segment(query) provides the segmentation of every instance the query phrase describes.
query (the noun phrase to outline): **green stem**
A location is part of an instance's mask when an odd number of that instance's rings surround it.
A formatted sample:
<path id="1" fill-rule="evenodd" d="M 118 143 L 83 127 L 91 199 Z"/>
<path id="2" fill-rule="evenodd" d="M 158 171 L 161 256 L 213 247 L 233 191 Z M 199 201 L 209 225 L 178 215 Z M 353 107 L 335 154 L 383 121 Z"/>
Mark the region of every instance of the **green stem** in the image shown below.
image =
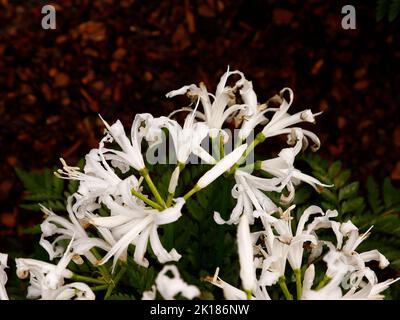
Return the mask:
<path id="1" fill-rule="evenodd" d="M 171 207 L 173 201 L 174 195 L 176 193 L 169 193 L 166 201 L 166 205 L 167 207 Z"/>
<path id="2" fill-rule="evenodd" d="M 297 300 L 301 300 L 302 294 L 301 274 L 301 270 L 299 269 L 294 270 L 294 271 L 296 278 L 296 286 L 297 296 Z"/>
<path id="3" fill-rule="evenodd" d="M 125 272 L 126 270 L 126 265 L 122 266 L 120 270 L 113 280 L 111 281 L 109 285 L 106 293 L 104 299 L 106 300 L 110 297 L 113 290 L 117 285 L 121 278 Z"/>
<path id="4" fill-rule="evenodd" d="M 316 289 L 317 291 L 323 288 L 331 279 L 330 277 L 325 274 L 323 278 L 319 284 L 318 285 Z"/>
<path id="5" fill-rule="evenodd" d="M 164 208 L 167 206 L 159 193 L 150 176 L 148 172 L 147 168 L 145 168 L 141 170 L 140 173 L 144 178 L 146 181 L 151 191 L 159 204 Z"/>
<path id="6" fill-rule="evenodd" d="M 251 290 L 245 290 L 246 294 L 247 300 L 251 300 L 252 298 L 252 294 Z"/>
<path id="7" fill-rule="evenodd" d="M 192 195 L 202 189 L 196 184 L 190 191 L 186 193 L 183 197 L 185 200 L 185 201 L 189 199 Z"/>
<path id="8" fill-rule="evenodd" d="M 90 289 L 93 291 L 100 291 L 108 289 L 109 285 L 105 284 L 106 285 L 102 285 L 91 287 Z"/>
<path id="9" fill-rule="evenodd" d="M 222 159 L 225 155 L 224 148 L 224 139 L 222 134 L 220 132 L 219 139 L 219 143 L 220 155 Z"/>
<path id="10" fill-rule="evenodd" d="M 285 276 L 281 276 L 279 279 L 279 284 L 286 299 L 289 300 L 293 300 L 293 297 L 289 291 L 287 287 L 286 282 Z"/>
<path id="11" fill-rule="evenodd" d="M 111 276 L 109 272 L 105 266 L 97 264 L 98 265 L 96 265 L 99 270 L 106 281 L 109 281 L 111 278 Z M 93 248 L 90 250 L 98 261 L 99 261 L 102 259 L 96 248 Z"/>
<path id="12" fill-rule="evenodd" d="M 76 274 L 72 274 L 74 275 L 70 278 L 73 280 L 74 280 L 87 283 L 92 283 L 96 284 L 105 285 L 105 280 L 103 280 L 95 278 L 84 276 Z"/>
<path id="13" fill-rule="evenodd" d="M 233 165 L 229 172 L 229 174 L 233 174 L 239 166 L 247 157 L 258 144 L 262 142 L 267 138 L 260 132 L 251 143 L 247 148 L 241 157 L 236 163 L 237 164 Z"/>
<path id="14" fill-rule="evenodd" d="M 153 201 L 146 197 L 142 194 L 133 189 L 131 189 L 131 191 L 132 195 L 133 195 L 140 199 L 149 205 L 158 210 L 160 211 L 164 210 L 162 209 L 164 208 L 157 203 Z"/>
<path id="15" fill-rule="evenodd" d="M 217 161 L 221 160 L 221 157 L 219 143 L 219 136 L 218 136 L 211 139 L 212 149 L 212 154 L 213 158 Z"/>

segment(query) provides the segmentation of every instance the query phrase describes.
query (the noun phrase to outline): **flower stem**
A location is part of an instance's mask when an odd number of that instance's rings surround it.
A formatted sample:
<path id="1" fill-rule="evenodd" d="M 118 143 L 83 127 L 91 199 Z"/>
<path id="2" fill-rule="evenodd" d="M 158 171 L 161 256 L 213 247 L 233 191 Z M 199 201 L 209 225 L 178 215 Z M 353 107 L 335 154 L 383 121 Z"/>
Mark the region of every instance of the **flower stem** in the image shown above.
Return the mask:
<path id="1" fill-rule="evenodd" d="M 150 176 L 148 172 L 147 168 L 143 168 L 145 169 L 140 170 L 140 174 L 143 176 L 147 183 L 151 191 L 159 204 L 164 208 L 167 206 L 159 193 Z"/>
<path id="2" fill-rule="evenodd" d="M 111 276 L 109 272 L 105 266 L 103 265 L 96 264 L 96 267 L 98 267 L 100 271 L 106 282 L 108 282 L 111 278 Z M 100 261 L 101 259 L 101 257 L 96 248 L 93 248 L 90 250 L 97 260 Z"/>
<path id="3" fill-rule="evenodd" d="M 302 294 L 301 274 L 301 270 L 299 269 L 294 270 L 294 271 L 296 278 L 296 286 L 297 296 L 297 300 L 301 300 Z"/>
<path id="4" fill-rule="evenodd" d="M 109 285 L 106 293 L 104 299 L 107 300 L 110 296 L 113 290 L 117 285 L 124 273 L 125 273 L 126 269 L 126 265 L 123 265 L 113 280 L 111 281 Z"/>
<path id="5" fill-rule="evenodd" d="M 316 289 L 317 290 L 319 290 L 323 288 L 331 279 L 330 277 L 325 274 L 322 280 L 321 281 L 318 285 Z"/>
<path id="6" fill-rule="evenodd" d="M 247 298 L 247 300 L 251 300 L 252 298 L 252 294 L 251 290 L 245 290 Z"/>
<path id="7" fill-rule="evenodd" d="M 163 207 L 161 206 L 157 203 L 153 201 L 146 197 L 142 194 L 133 189 L 131 189 L 131 194 L 135 196 L 143 201 L 154 208 L 161 211 L 163 210 Z"/>
<path id="8" fill-rule="evenodd" d="M 183 198 L 185 199 L 185 201 L 191 197 L 192 195 L 202 189 L 196 184 L 190 191 L 185 194 Z"/>
<path id="9" fill-rule="evenodd" d="M 72 274 L 74 275 L 70 278 L 73 280 L 80 281 L 87 283 L 92 283 L 97 284 L 104 285 L 108 286 L 105 283 L 107 282 L 104 280 L 99 279 L 85 276 L 80 275 L 76 274 Z"/>
<path id="10" fill-rule="evenodd" d="M 106 285 L 102 285 L 91 287 L 90 289 L 93 291 L 99 291 L 108 289 L 109 285 L 105 284 Z"/>
<path id="11" fill-rule="evenodd" d="M 225 155 L 224 144 L 224 138 L 222 134 L 220 132 L 219 138 L 219 142 L 220 156 L 222 159 Z"/>
<path id="12" fill-rule="evenodd" d="M 266 138 L 262 132 L 260 132 L 251 143 L 247 148 L 244 153 L 238 161 L 232 167 L 229 172 L 229 174 L 233 174 L 239 166 L 247 157 L 257 145 L 265 140 Z"/>
<path id="13" fill-rule="evenodd" d="M 286 299 L 289 300 L 293 300 L 293 297 L 289 291 L 287 287 L 286 282 L 285 276 L 281 276 L 279 279 L 279 284 Z"/>

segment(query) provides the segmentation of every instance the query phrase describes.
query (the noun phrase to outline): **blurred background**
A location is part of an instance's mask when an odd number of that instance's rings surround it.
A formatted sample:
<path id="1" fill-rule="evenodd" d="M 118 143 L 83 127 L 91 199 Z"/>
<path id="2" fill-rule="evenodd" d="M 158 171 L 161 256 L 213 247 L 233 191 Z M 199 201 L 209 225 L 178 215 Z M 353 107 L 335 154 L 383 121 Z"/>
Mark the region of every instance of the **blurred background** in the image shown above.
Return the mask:
<path id="1" fill-rule="evenodd" d="M 167 92 L 187 84 L 203 81 L 212 93 L 225 68 L 239 69 L 252 81 L 260 102 L 264 102 L 287 85 L 294 90 L 295 98 L 291 113 L 309 107 L 315 112 L 323 111 L 314 129 L 322 141 L 320 155 L 329 160 L 341 159 L 345 167 L 352 168 L 354 177 L 362 181 L 370 174 L 379 180 L 389 176 L 397 186 L 400 178 L 400 93 L 400 18 L 390 23 L 386 19 L 376 22 L 376 1 L 277 0 L 263 1 L 228 0 L 182 1 L 89 0 L 37 1 L 0 0 L 0 237 L 14 236 L 20 228 L 32 220 L 32 215 L 19 207 L 23 192 L 22 184 L 15 174 L 15 167 L 37 171 L 58 166 L 60 157 L 66 158 L 67 163 L 74 164 L 96 145 L 104 130 L 98 113 L 110 122 L 120 119 L 128 128 L 137 112 L 150 112 L 156 115 L 165 115 L 189 103 L 185 98 L 169 100 L 164 97 Z M 351 3 L 356 9 L 356 30 L 344 30 L 341 25 L 342 6 Z M 56 30 L 43 30 L 41 7 L 50 3 L 56 7 Z"/>

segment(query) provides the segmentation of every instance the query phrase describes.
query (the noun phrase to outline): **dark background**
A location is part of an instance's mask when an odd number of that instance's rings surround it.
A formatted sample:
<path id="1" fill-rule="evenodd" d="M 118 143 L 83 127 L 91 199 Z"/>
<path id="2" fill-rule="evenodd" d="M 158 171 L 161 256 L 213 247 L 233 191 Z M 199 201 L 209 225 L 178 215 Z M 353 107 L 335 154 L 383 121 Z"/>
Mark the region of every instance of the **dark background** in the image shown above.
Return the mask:
<path id="1" fill-rule="evenodd" d="M 387 176 L 398 182 L 400 178 L 400 115 L 398 109 L 400 101 L 400 45 L 399 20 L 376 22 L 375 1 L 332 1 L 322 0 L 236 1 L 218 0 L 196 1 L 136 1 L 132 0 L 76 1 L 0 1 L 0 237 L 13 234 L 28 220 L 28 213 L 19 208 L 23 189 L 14 171 L 15 166 L 28 170 L 38 170 L 59 165 L 58 158 L 63 157 L 72 165 L 97 145 L 103 129 L 98 113 L 111 122 L 119 118 L 128 127 L 137 112 L 150 112 L 156 115 L 166 115 L 175 109 L 187 105 L 187 99 L 166 100 L 165 93 L 186 84 L 204 82 L 212 93 L 225 68 L 239 69 L 252 81 L 260 102 L 264 102 L 285 86 L 294 89 L 295 99 L 291 113 L 310 107 L 314 112 L 323 111 L 314 129 L 323 143 L 319 154 L 330 160 L 342 159 L 345 167 L 352 168 L 354 177 L 364 181 L 369 174 L 380 180 Z M 57 8 L 57 30 L 41 29 L 41 6 L 52 3 Z M 344 4 L 354 4 L 357 14 L 357 30 L 341 29 L 341 9 Z"/>

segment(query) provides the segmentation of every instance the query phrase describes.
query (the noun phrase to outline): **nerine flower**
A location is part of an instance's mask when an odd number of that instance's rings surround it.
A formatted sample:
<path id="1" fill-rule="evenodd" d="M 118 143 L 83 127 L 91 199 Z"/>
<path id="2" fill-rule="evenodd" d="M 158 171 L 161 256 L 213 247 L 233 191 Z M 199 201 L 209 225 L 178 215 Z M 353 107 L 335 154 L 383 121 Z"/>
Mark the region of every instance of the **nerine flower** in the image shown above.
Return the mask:
<path id="1" fill-rule="evenodd" d="M 254 218 L 253 214 L 254 210 L 266 212 L 270 214 L 276 211 L 277 207 L 274 203 L 263 191 L 278 191 L 284 188 L 278 185 L 282 182 L 278 178 L 268 179 L 256 177 L 238 168 L 235 173 L 235 179 L 236 183 L 232 190 L 232 197 L 238 200 L 231 214 L 229 219 L 225 221 L 218 212 L 214 212 L 214 219 L 217 224 L 237 224 L 242 215 L 247 215 L 250 224 L 254 224 Z"/>
<path id="2" fill-rule="evenodd" d="M 278 111 L 276 111 L 271 119 L 263 129 L 262 133 L 266 138 L 271 137 L 278 135 L 285 134 L 289 134 L 293 128 L 298 128 L 296 127 L 290 127 L 296 124 L 303 122 L 315 123 L 315 116 L 319 115 L 320 113 L 313 114 L 309 109 L 299 112 L 293 115 L 289 115 L 287 112 L 291 105 L 293 101 L 293 91 L 289 88 L 283 88 L 280 93 L 282 101 Z M 320 142 L 317 136 L 313 133 L 307 130 L 301 129 L 305 137 L 310 138 L 314 143 L 314 149 L 318 149 L 320 145 Z M 289 102 L 287 102 L 283 95 L 288 90 L 290 98 Z"/>
<path id="3" fill-rule="evenodd" d="M 292 227 L 292 218 L 289 212 L 295 208 L 294 204 L 284 212 L 281 211 L 281 215 L 280 219 L 273 217 L 274 216 L 263 214 L 262 219 L 265 226 L 271 225 L 275 229 L 277 234 L 278 234 L 277 239 L 281 242 L 289 246 L 287 258 L 293 270 L 299 270 L 301 267 L 303 255 L 303 246 L 305 242 L 310 242 L 316 245 L 317 243 L 317 238 L 311 233 L 312 229 L 305 230 L 305 226 L 311 215 L 318 214 L 325 214 L 318 206 L 311 206 L 305 210 L 299 220 L 295 234 L 293 234 Z M 263 213 L 257 213 L 260 215 Z"/>
<path id="4" fill-rule="evenodd" d="M 165 95 L 169 98 L 179 95 L 186 94 L 197 99 L 200 98 L 203 108 L 203 113 L 198 112 L 196 113 L 207 125 L 211 129 L 210 136 L 212 137 L 216 137 L 226 120 L 234 115 L 239 111 L 246 107 L 243 105 L 236 104 L 236 100 L 234 94 L 237 89 L 237 86 L 231 87 L 226 85 L 228 79 L 232 74 L 237 74 L 242 78 L 244 77 L 242 72 L 238 71 L 229 71 L 229 66 L 228 69 L 222 76 L 216 90 L 215 95 L 210 94 L 202 82 L 199 87 L 193 84 L 185 86 L 177 90 L 173 90 Z M 210 95 L 213 99 L 212 103 L 210 99 Z M 181 110 L 186 112 L 186 108 Z"/>
<path id="5" fill-rule="evenodd" d="M 246 300 L 249 298 L 247 293 L 245 291 L 241 290 L 222 280 L 219 276 L 219 268 L 217 268 L 215 273 L 213 277 L 206 277 L 205 280 L 222 289 L 225 299 L 230 300 Z M 271 300 L 271 299 L 267 291 L 266 287 L 258 284 L 257 285 L 252 292 L 250 300 Z"/>
<path id="6" fill-rule="evenodd" d="M 53 299 L 64 300 L 75 298 L 85 300 L 94 300 L 95 296 L 91 289 L 86 284 L 78 282 L 64 284 L 64 279 L 72 278 L 73 274 L 67 267 L 72 258 L 75 254 L 71 249 L 72 239 L 62 258 L 60 260 L 57 265 L 33 259 L 19 258 L 15 259 L 17 268 L 17 276 L 22 279 L 30 277 L 30 285 L 28 288 L 27 298 L 30 299 L 55 300 Z"/>
<path id="7" fill-rule="evenodd" d="M 130 166 L 139 171 L 143 170 L 145 166 L 141 150 L 141 142 L 143 137 L 140 133 L 142 123 L 147 121 L 153 117 L 149 114 L 137 114 L 132 124 L 130 140 L 127 136 L 124 130 L 122 123 L 118 120 L 111 126 L 103 119 L 102 119 L 108 131 L 108 135 L 101 142 L 116 142 L 120 147 L 122 151 L 103 147 L 102 150 L 105 154 L 107 160 L 110 160 Z"/>
<path id="8" fill-rule="evenodd" d="M 92 264 L 96 264 L 97 260 L 89 250 L 95 246 L 107 251 L 111 248 L 110 244 L 102 239 L 93 237 L 89 237 L 83 226 L 84 221 L 80 222 L 76 217 L 72 209 L 73 196 L 70 196 L 67 201 L 67 210 L 69 219 L 59 216 L 52 211 L 42 206 L 42 210 L 47 216 L 43 223 L 40 225 L 42 233 L 39 243 L 47 252 L 49 255 L 50 260 L 60 257 L 64 254 L 64 248 L 59 242 L 65 240 L 71 241 L 71 247 L 77 256 L 84 255 Z M 51 242 L 45 238 L 56 236 L 56 238 Z M 75 256 L 73 261 L 79 261 Z"/>
<path id="9" fill-rule="evenodd" d="M 200 295 L 200 290 L 196 286 L 187 284 L 184 280 L 181 279 L 179 272 L 176 266 L 172 265 L 166 265 L 162 269 L 157 276 L 155 281 L 155 285 L 153 285 L 151 290 L 143 293 L 142 300 L 154 300 L 156 297 L 156 291 L 158 291 L 162 297 L 166 300 L 173 300 L 177 294 L 181 294 L 184 297 L 191 300 Z M 171 278 L 168 274 L 172 274 Z"/>
<path id="10" fill-rule="evenodd" d="M 361 253 L 356 252 L 357 247 L 369 236 L 369 232 L 372 227 L 366 232 L 360 235 L 357 227 L 350 221 L 340 224 L 340 232 L 344 238 L 347 238 L 344 244 L 339 243 L 336 247 L 331 242 L 323 242 L 329 247 L 329 251 L 323 258 L 328 267 L 327 274 L 329 277 L 333 277 L 342 266 L 346 267 L 348 271 L 362 271 L 369 270 L 365 267 L 365 263 L 374 260 L 379 262 L 379 267 L 382 269 L 389 265 L 389 261 L 377 250 L 372 250 Z M 368 273 L 364 274 L 368 276 Z"/>
<path id="11" fill-rule="evenodd" d="M 302 148 L 303 142 L 303 131 L 300 129 L 292 129 L 291 133 L 297 141 L 294 147 L 290 148 L 285 148 L 281 150 L 276 158 L 265 160 L 260 162 L 260 169 L 272 175 L 285 181 L 285 186 L 290 193 L 286 196 L 282 193 L 281 197 L 281 201 L 285 203 L 289 203 L 294 199 L 295 193 L 295 185 L 299 184 L 302 181 L 310 185 L 319 192 L 318 187 L 329 187 L 333 185 L 327 185 L 322 183 L 313 177 L 305 174 L 294 167 L 294 161 L 296 156 L 298 155 Z"/>
<path id="12" fill-rule="evenodd" d="M 104 202 L 111 211 L 111 216 L 107 217 L 92 217 L 89 222 L 96 226 L 108 228 L 116 239 L 118 240 L 103 258 L 99 264 L 103 264 L 108 261 L 111 257 L 114 257 L 113 270 L 119 258 L 125 254 L 130 244 L 135 245 L 134 260 L 140 265 L 147 267 L 149 263 L 144 256 L 146 252 L 148 241 L 151 246 L 160 263 L 164 263 L 170 261 L 178 261 L 181 256 L 174 248 L 169 252 L 163 247 L 157 232 L 158 226 L 171 223 L 177 221 L 181 215 L 181 210 L 185 202 L 183 198 L 175 199 L 174 207 L 170 207 L 162 211 L 148 208 L 144 208 L 140 209 L 121 205 L 109 197 Z"/>
<path id="13" fill-rule="evenodd" d="M 5 288 L 5 285 L 8 279 L 7 275 L 5 271 L 5 268 L 7 268 L 7 263 L 8 255 L 3 253 L 0 253 L 0 300 L 9 300 L 7 292 Z"/>

